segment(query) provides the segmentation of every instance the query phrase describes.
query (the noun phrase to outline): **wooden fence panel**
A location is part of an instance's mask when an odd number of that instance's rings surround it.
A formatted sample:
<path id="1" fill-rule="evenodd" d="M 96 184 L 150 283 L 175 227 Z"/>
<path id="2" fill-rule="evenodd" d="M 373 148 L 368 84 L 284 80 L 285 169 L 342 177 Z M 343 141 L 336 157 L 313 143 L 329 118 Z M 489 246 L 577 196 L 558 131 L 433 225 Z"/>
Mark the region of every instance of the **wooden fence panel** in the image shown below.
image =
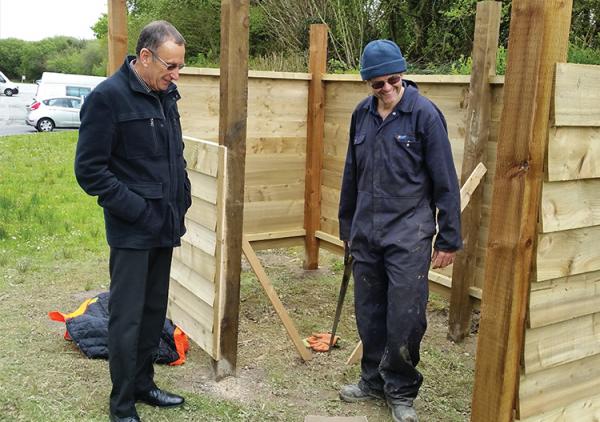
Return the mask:
<path id="1" fill-rule="evenodd" d="M 211 142 L 186 138 L 185 158 L 188 164 L 188 172 L 192 186 L 192 205 L 186 216 L 187 233 L 183 236 L 181 247 L 174 250 L 171 274 L 168 315 L 183 331 L 215 360 L 219 360 L 220 354 L 217 338 L 223 312 L 221 307 L 222 281 L 224 250 L 223 234 L 224 230 L 223 209 L 224 203 L 223 186 L 225 175 L 225 148 Z"/>
<path id="2" fill-rule="evenodd" d="M 600 126 L 600 67 L 593 65 L 587 65 L 564 63 L 560 63 L 556 65 L 556 80 L 554 100 L 554 109 L 555 111 L 554 126 Z"/>

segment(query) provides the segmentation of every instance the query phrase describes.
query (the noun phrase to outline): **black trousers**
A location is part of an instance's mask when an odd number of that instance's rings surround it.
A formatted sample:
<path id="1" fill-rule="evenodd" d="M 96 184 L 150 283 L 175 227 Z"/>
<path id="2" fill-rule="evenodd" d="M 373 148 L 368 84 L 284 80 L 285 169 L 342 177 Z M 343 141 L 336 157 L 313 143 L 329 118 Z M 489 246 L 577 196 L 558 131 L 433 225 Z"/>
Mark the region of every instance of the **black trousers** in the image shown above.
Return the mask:
<path id="1" fill-rule="evenodd" d="M 431 256 L 431 238 L 424 238 L 413 243 L 408 248 L 399 244 L 382 247 L 367 247 L 355 249 L 358 245 L 353 244 L 355 291 L 355 309 L 359 334 L 363 344 L 363 356 L 361 362 L 361 378 L 359 385 L 363 391 L 383 392 L 390 404 L 410 404 L 416 397 L 423 380 L 422 375 L 416 368 L 420 358 L 420 343 L 426 329 L 426 308 L 428 297 L 428 272 Z"/>
<path id="2" fill-rule="evenodd" d="M 111 279 L 109 305 L 108 344 L 110 374 L 112 382 L 112 390 L 110 396 L 110 410 L 112 414 L 121 417 L 137 415 L 135 404 L 135 395 L 156 387 L 153 380 L 154 374 L 153 362 L 164 324 L 168 299 L 169 280 L 172 252 L 172 248 L 157 248 L 146 250 L 111 248 L 109 265 Z"/>

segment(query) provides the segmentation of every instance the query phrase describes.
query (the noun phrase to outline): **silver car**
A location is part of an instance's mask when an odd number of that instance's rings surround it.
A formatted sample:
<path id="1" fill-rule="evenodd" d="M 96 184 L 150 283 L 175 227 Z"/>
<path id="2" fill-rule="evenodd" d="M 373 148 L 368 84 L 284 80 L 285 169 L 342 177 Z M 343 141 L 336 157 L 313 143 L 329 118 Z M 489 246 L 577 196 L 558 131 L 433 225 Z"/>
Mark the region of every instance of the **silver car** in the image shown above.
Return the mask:
<path id="1" fill-rule="evenodd" d="M 37 130 L 46 132 L 54 130 L 54 128 L 78 128 L 80 125 L 80 118 L 79 114 L 82 102 L 82 98 L 65 96 L 63 97 L 50 98 L 35 102 L 27 107 L 28 111 L 26 122 L 29 126 L 34 126 Z"/>

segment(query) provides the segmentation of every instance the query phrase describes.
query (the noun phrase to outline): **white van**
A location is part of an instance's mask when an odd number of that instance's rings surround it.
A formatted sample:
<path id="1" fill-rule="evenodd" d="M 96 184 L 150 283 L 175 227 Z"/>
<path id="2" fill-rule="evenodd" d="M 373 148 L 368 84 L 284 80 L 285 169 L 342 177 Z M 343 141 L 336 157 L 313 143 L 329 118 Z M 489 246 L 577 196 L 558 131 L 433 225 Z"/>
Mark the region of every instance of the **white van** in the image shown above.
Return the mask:
<path id="1" fill-rule="evenodd" d="M 11 96 L 15 94 L 18 94 L 19 90 L 17 85 L 9 80 L 0 70 L 0 93 L 2 93 L 7 96 Z"/>
<path id="2" fill-rule="evenodd" d="M 83 99 L 101 82 L 107 78 L 103 77 L 72 74 L 68 74 L 49 72 L 44 72 L 41 79 L 38 82 L 38 88 L 35 96 L 35 100 L 40 101 L 50 98 L 67 96 L 78 97 Z"/>

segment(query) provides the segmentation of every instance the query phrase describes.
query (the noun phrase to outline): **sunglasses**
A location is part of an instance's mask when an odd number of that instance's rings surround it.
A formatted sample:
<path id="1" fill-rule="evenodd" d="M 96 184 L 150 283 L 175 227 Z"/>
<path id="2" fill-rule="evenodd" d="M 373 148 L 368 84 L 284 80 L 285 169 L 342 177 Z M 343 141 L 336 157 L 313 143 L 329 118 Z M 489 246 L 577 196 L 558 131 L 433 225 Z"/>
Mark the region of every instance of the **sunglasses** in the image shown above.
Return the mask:
<path id="1" fill-rule="evenodd" d="M 401 76 L 395 75 L 390 77 L 386 79 L 388 80 L 381 80 L 373 82 L 370 83 L 370 86 L 374 89 L 378 90 L 383 88 L 384 87 L 386 82 L 391 85 L 395 85 L 396 84 L 401 80 Z"/>
<path id="2" fill-rule="evenodd" d="M 165 61 L 159 56 L 158 56 L 156 52 L 149 48 L 147 48 L 152 54 L 155 58 L 156 58 L 165 66 L 166 70 L 171 71 L 172 71 L 176 69 L 182 70 L 185 66 L 185 64 L 180 64 L 168 63 Z"/>

